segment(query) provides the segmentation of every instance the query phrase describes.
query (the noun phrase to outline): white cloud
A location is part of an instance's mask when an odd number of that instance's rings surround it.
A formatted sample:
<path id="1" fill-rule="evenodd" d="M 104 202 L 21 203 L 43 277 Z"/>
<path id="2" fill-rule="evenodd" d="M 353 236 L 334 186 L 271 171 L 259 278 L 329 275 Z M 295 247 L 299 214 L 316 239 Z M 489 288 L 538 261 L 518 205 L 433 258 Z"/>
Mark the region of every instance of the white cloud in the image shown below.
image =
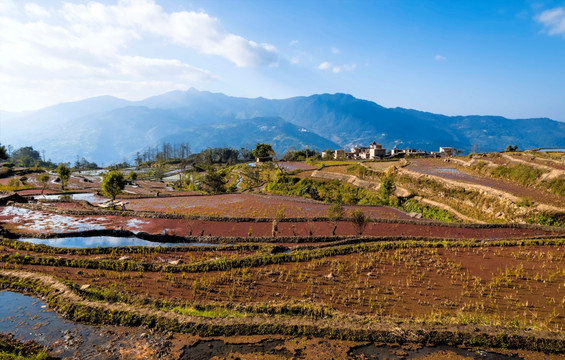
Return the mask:
<path id="1" fill-rule="evenodd" d="M 435 55 L 435 57 L 434 57 L 436 61 L 444 61 L 448 59 L 444 56 L 437 54 L 439 55 Z"/>
<path id="2" fill-rule="evenodd" d="M 290 63 L 294 65 L 297 64 L 301 63 L 300 62 L 300 61 L 299 57 L 293 57 L 290 59 Z"/>
<path id="3" fill-rule="evenodd" d="M 278 54 L 274 46 L 255 42 L 225 31 L 218 19 L 201 12 L 184 11 L 167 13 L 152 0 L 118 0 L 113 6 L 94 1 L 82 4 L 64 3 L 60 8 L 45 8 L 33 2 L 16 4 L 12 1 L 0 0 L 0 109 L 15 111 L 49 105 L 57 102 L 77 100 L 89 96 L 108 94 L 133 99 L 175 89 L 183 89 L 219 79 L 212 73 L 166 55 L 151 57 L 147 54 L 166 47 L 182 53 L 189 49 L 198 53 L 223 57 L 239 67 L 264 66 L 277 66 Z M 144 53 L 138 53 L 142 40 Z M 19 12 L 20 17 L 10 16 Z"/>
<path id="4" fill-rule="evenodd" d="M 300 41 L 299 43 L 299 40 L 293 40 L 289 43 L 291 46 L 295 46 L 299 45 Z"/>
<path id="5" fill-rule="evenodd" d="M 178 78 L 190 81 L 204 81 L 214 77 L 210 72 L 181 62 L 175 59 L 164 59 L 148 58 L 137 56 L 119 56 L 119 62 L 113 66 L 116 74 L 123 75 L 130 79 L 147 79 L 156 78 L 162 81 L 173 81 Z"/>
<path id="6" fill-rule="evenodd" d="M 565 7 L 558 7 L 544 11 L 535 17 L 537 21 L 544 25 L 545 31 L 550 35 L 560 35 L 565 37 Z"/>
<path id="7" fill-rule="evenodd" d="M 0 14 L 4 15 L 4 16 L 16 13 L 17 12 L 17 8 L 13 0 L 0 0 Z"/>
<path id="8" fill-rule="evenodd" d="M 332 46 L 331 51 L 333 54 L 340 54 L 340 49 L 333 47 Z"/>
<path id="9" fill-rule="evenodd" d="M 24 7 L 24 9 L 26 13 L 29 17 L 36 18 L 45 18 L 50 17 L 51 13 L 46 9 L 39 5 L 35 3 L 26 3 Z"/>
<path id="10" fill-rule="evenodd" d="M 326 61 L 322 63 L 318 66 L 319 71 L 320 70 L 331 70 L 334 74 L 340 73 L 344 71 L 352 71 L 356 69 L 357 65 L 355 64 L 354 64 L 332 65 L 332 64 Z"/>
<path id="11" fill-rule="evenodd" d="M 156 35 L 177 44 L 197 51 L 204 54 L 221 56 L 241 67 L 247 67 L 271 65 L 278 61 L 278 56 L 275 46 L 268 44 L 260 44 L 237 35 L 229 33 L 223 28 L 219 20 L 203 12 L 185 11 L 167 13 L 152 0 L 120 0 L 117 5 L 110 6 L 95 2 L 90 2 L 86 5 L 66 3 L 63 7 L 62 13 L 69 23 L 82 25 L 91 29 L 111 27 L 117 27 L 138 32 L 138 33 Z"/>

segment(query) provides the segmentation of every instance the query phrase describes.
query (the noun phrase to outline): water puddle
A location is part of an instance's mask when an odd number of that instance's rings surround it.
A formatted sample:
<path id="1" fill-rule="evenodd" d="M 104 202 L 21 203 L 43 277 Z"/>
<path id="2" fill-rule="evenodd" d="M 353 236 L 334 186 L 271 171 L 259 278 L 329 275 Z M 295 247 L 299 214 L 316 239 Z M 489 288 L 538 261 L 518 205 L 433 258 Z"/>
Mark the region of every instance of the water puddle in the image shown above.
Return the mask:
<path id="1" fill-rule="evenodd" d="M 440 168 L 439 171 L 444 172 L 454 173 L 454 174 L 458 173 L 458 170 L 453 168 Z"/>
<path id="2" fill-rule="evenodd" d="M 99 203 L 104 201 L 105 199 L 93 193 L 77 193 L 73 194 L 58 194 L 44 195 L 34 196 L 34 200 L 68 200 L 87 201 L 91 203 Z"/>
<path id="3" fill-rule="evenodd" d="M 15 338 L 25 341 L 33 340 L 38 343 L 51 349 L 53 355 L 63 359 L 87 359 L 96 360 L 146 358 L 169 358 L 167 348 L 170 344 L 159 335 L 155 333 L 149 336 L 146 329 L 140 328 L 101 327 L 81 324 L 65 319 L 51 310 L 45 302 L 32 297 L 9 291 L 0 291 L 0 332 L 13 334 Z"/>
<path id="4" fill-rule="evenodd" d="M 518 359 L 523 359 L 515 355 L 506 355 L 482 350 L 461 348 L 446 346 L 428 347 L 424 347 L 416 349 L 405 349 L 398 347 L 393 347 L 382 345 L 369 344 L 352 348 L 347 355 L 357 358 L 371 360 L 384 359 L 399 360 L 408 359 L 431 358 L 433 356 L 439 359 L 444 358 L 460 358 L 458 356 L 468 359 L 497 360 Z"/>
<path id="5" fill-rule="evenodd" d="M 265 340 L 255 343 L 227 343 L 221 340 L 213 339 L 215 340 L 199 340 L 193 346 L 185 346 L 180 357 L 181 360 L 207 360 L 213 358 L 225 358 L 230 355 L 241 354 L 249 354 L 253 353 L 263 355 L 270 355 L 277 358 L 282 357 L 288 359 L 292 357 L 292 352 L 283 347 L 285 340 Z"/>
<path id="6" fill-rule="evenodd" d="M 96 327 L 78 324 L 63 318 L 54 312 L 49 310 L 47 304 L 32 297 L 9 291 L 0 291 L 0 332 L 9 333 L 14 334 L 16 338 L 21 339 L 26 341 L 33 340 L 42 345 L 47 346 L 52 346 L 57 349 L 58 355 L 63 357 L 72 356 L 77 347 L 81 345 L 85 342 L 98 343 L 102 341 L 102 337 L 96 333 Z"/>
<path id="7" fill-rule="evenodd" d="M 215 244 L 203 243 L 164 243 L 145 240 L 134 237 L 95 236 L 91 237 L 70 237 L 45 239 L 33 238 L 22 238 L 17 240 L 30 243 L 63 248 L 85 248 L 108 247 L 140 246 L 155 247 L 159 246 L 164 247 L 187 246 L 216 246 Z"/>
<path id="8" fill-rule="evenodd" d="M 105 229 L 104 218 L 94 217 L 76 218 L 69 216 L 54 214 L 50 214 L 32 210 L 8 206 L 0 212 L 0 216 L 7 217 L 6 222 L 16 224 L 18 229 L 24 229 L 29 231 L 44 232 L 48 230 L 52 232 L 81 231 L 94 230 L 100 230 Z M 110 221 L 105 221 L 110 225 Z"/>

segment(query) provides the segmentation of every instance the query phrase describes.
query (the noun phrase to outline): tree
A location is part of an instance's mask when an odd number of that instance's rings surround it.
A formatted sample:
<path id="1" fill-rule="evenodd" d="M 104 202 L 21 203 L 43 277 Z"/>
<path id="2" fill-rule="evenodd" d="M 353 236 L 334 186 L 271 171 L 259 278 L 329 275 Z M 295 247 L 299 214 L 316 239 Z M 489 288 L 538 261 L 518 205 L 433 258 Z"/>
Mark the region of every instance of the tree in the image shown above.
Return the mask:
<path id="1" fill-rule="evenodd" d="M 309 158 L 320 158 L 321 154 L 313 150 L 307 148 L 299 151 L 293 150 L 288 150 L 283 157 L 282 160 L 289 161 L 303 161 Z"/>
<path id="2" fill-rule="evenodd" d="M 42 196 L 45 189 L 50 178 L 48 173 L 44 173 L 40 176 L 39 180 L 43 185 L 42 192 L 41 190 L 41 194 Z"/>
<path id="3" fill-rule="evenodd" d="M 242 182 L 245 188 L 246 189 L 250 189 L 261 185 L 261 172 L 259 168 L 255 166 L 244 165 L 241 170 L 241 174 L 243 178 Z"/>
<path id="4" fill-rule="evenodd" d="M 226 192 L 225 184 L 227 184 L 226 175 L 225 171 L 217 169 L 212 166 L 208 166 L 206 172 L 203 176 L 200 181 L 200 185 L 202 189 L 210 193 L 222 193 Z"/>
<path id="5" fill-rule="evenodd" d="M 27 167 L 32 167 L 38 161 L 42 159 L 39 152 L 33 149 L 33 147 L 27 146 L 28 147 L 23 147 L 13 152 L 12 157 L 13 162 L 20 166 Z"/>
<path id="6" fill-rule="evenodd" d="M 255 158 L 259 158 L 268 157 L 274 154 L 274 150 L 273 150 L 271 145 L 270 144 L 262 143 L 257 143 L 255 148 L 252 152 L 252 153 Z"/>
<path id="7" fill-rule="evenodd" d="M 333 224 L 332 235 L 335 235 L 336 229 L 337 229 L 338 221 L 342 219 L 345 213 L 345 211 L 342 205 L 338 203 L 335 203 L 330 206 L 327 211 L 327 216 Z"/>
<path id="8" fill-rule="evenodd" d="M 388 203 L 390 197 L 394 192 L 396 188 L 394 182 L 394 174 L 391 172 L 387 174 L 385 174 L 381 180 L 381 185 L 379 189 L 379 194 L 384 203 Z"/>
<path id="9" fill-rule="evenodd" d="M 507 152 L 513 152 L 517 151 L 518 147 L 517 145 L 508 145 L 505 150 Z"/>
<path id="10" fill-rule="evenodd" d="M 351 221 L 358 235 L 362 235 L 363 232 L 368 222 L 368 219 L 362 210 L 358 209 L 358 210 L 353 211 L 351 215 Z"/>
<path id="11" fill-rule="evenodd" d="M 122 192 L 126 184 L 126 180 L 121 172 L 121 171 L 114 170 L 107 173 L 103 174 L 102 181 L 102 191 L 108 196 L 112 197 L 112 200 L 115 200 L 116 196 Z"/>
<path id="12" fill-rule="evenodd" d="M 56 170 L 57 174 L 58 174 L 61 181 L 61 187 L 64 191 L 67 184 L 71 174 L 71 170 L 68 168 L 66 164 L 62 163 L 60 163 Z"/>
<path id="13" fill-rule="evenodd" d="M 136 181 L 138 176 L 136 172 L 134 171 L 130 171 L 130 173 L 128 175 L 128 179 L 133 182 Z"/>
<path id="14" fill-rule="evenodd" d="M 0 160 L 5 160 L 9 158 L 9 156 L 6 147 L 2 145 L 0 145 Z"/>

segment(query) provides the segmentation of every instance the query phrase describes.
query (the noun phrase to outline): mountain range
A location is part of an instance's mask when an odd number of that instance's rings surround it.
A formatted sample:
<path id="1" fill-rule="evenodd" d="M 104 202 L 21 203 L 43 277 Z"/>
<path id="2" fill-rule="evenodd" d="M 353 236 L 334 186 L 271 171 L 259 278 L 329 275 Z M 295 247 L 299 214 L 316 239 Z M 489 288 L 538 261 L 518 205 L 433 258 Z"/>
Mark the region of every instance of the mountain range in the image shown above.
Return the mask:
<path id="1" fill-rule="evenodd" d="M 190 89 L 186 91 L 173 91 L 139 101 L 129 101 L 109 96 L 97 97 L 75 102 L 60 104 L 32 112 L 16 113 L 0 112 L 0 142 L 14 147 L 31 146 L 38 150 L 45 150 L 46 156 L 54 161 L 72 161 L 78 156 L 103 164 L 126 160 L 131 161 L 137 151 L 166 142 L 173 143 L 189 143 L 193 153 L 209 147 L 253 148 L 256 142 L 269 142 L 278 154 L 291 148 L 300 149 L 307 147 L 317 150 L 342 148 L 354 145 L 367 145 L 374 140 L 389 149 L 393 147 L 437 151 L 440 146 L 450 146 L 468 152 L 473 148 L 482 152 L 503 150 L 507 145 L 516 145 L 521 149 L 540 147 L 563 146 L 565 142 L 565 123 L 546 118 L 512 119 L 496 116 L 447 116 L 400 108 L 385 108 L 373 102 L 356 98 L 347 94 L 324 94 L 276 100 L 261 98 L 241 98 Z"/>

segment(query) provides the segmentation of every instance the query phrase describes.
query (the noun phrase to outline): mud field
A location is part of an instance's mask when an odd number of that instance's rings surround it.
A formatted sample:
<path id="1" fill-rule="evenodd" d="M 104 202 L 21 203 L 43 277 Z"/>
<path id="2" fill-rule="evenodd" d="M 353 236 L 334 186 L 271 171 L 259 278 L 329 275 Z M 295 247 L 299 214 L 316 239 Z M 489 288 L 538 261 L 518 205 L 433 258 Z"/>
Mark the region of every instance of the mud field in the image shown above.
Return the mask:
<path id="1" fill-rule="evenodd" d="M 329 206 L 331 205 L 319 202 L 284 196 L 250 194 L 239 194 L 211 195 L 156 198 L 128 199 L 128 209 L 139 211 L 157 211 L 162 212 L 195 215 L 229 217 L 253 217 L 274 218 L 278 216 L 293 218 L 297 217 L 301 218 L 326 217 Z M 396 219 L 412 219 L 409 215 L 399 210 L 389 207 L 367 206 L 344 206 L 346 216 L 355 210 L 360 209 L 369 217 L 373 218 Z"/>
<path id="2" fill-rule="evenodd" d="M 530 187 L 522 186 L 506 180 L 474 175 L 453 163 L 446 162 L 439 159 L 427 158 L 429 159 L 412 159 L 407 169 L 423 174 L 432 175 L 451 180 L 460 181 L 463 187 L 465 183 L 481 185 L 506 192 L 518 197 L 530 199 L 536 202 L 563 207 L 565 200 L 563 197 Z"/>
<path id="3" fill-rule="evenodd" d="M 245 316 L 245 306 L 264 303 L 299 304 L 325 310 L 330 317 L 342 314 L 370 316 L 379 319 L 409 319 L 413 322 L 437 322 L 443 324 L 479 324 L 543 329 L 559 331 L 565 326 L 565 246 L 533 246 L 385 249 L 369 246 L 349 255 L 330 255 L 302 261 L 292 261 L 290 257 L 277 264 L 233 268 L 223 271 L 190 272 L 168 273 L 149 271 L 115 271 L 61 266 L 17 265 L 18 270 L 29 270 L 58 277 L 90 288 L 111 289 L 132 298 L 150 298 L 184 302 L 188 304 L 229 304 L 234 311 L 223 316 Z M 164 251 L 154 254 L 109 254 L 96 257 L 98 261 L 117 260 L 147 263 L 169 263 L 174 259 L 176 264 L 193 264 L 205 262 L 217 262 L 246 257 L 261 257 L 261 251 L 231 251 L 203 250 L 196 252 Z M 38 256 L 31 251 L 18 251 L 19 255 Z M 14 264 L 8 262 L 1 265 L 7 269 L 14 268 Z M 2 254 L 13 254 L 15 250 L 3 249 Z M 69 255 L 56 255 L 60 259 Z"/>
<path id="4" fill-rule="evenodd" d="M 324 237 L 331 236 L 335 226 L 335 236 L 358 235 L 358 229 L 349 221 L 281 221 L 276 224 L 276 230 L 274 234 L 272 221 L 243 221 L 234 222 L 221 220 L 217 221 L 203 220 L 150 218 L 104 215 L 63 215 L 11 206 L 0 208 L 0 220 L 4 228 L 14 233 L 31 234 L 52 234 L 98 230 L 108 230 L 115 229 L 154 234 L 178 236 L 196 236 L 247 237 L 289 237 Z M 369 222 L 362 232 L 362 236 L 379 237 L 403 236 L 472 239 L 491 239 L 559 235 L 563 233 L 557 229 L 515 228 L 510 227 L 480 228 L 457 226 L 446 226 L 440 223 L 418 224 L 419 220 L 408 223 Z M 55 206 L 70 210 L 83 209 L 79 203 L 57 202 Z M 378 213 L 382 208 L 372 207 L 375 211 L 368 214 Z M 384 211 L 396 210 L 383 207 Z M 313 205 L 328 206 L 320 204 Z"/>

